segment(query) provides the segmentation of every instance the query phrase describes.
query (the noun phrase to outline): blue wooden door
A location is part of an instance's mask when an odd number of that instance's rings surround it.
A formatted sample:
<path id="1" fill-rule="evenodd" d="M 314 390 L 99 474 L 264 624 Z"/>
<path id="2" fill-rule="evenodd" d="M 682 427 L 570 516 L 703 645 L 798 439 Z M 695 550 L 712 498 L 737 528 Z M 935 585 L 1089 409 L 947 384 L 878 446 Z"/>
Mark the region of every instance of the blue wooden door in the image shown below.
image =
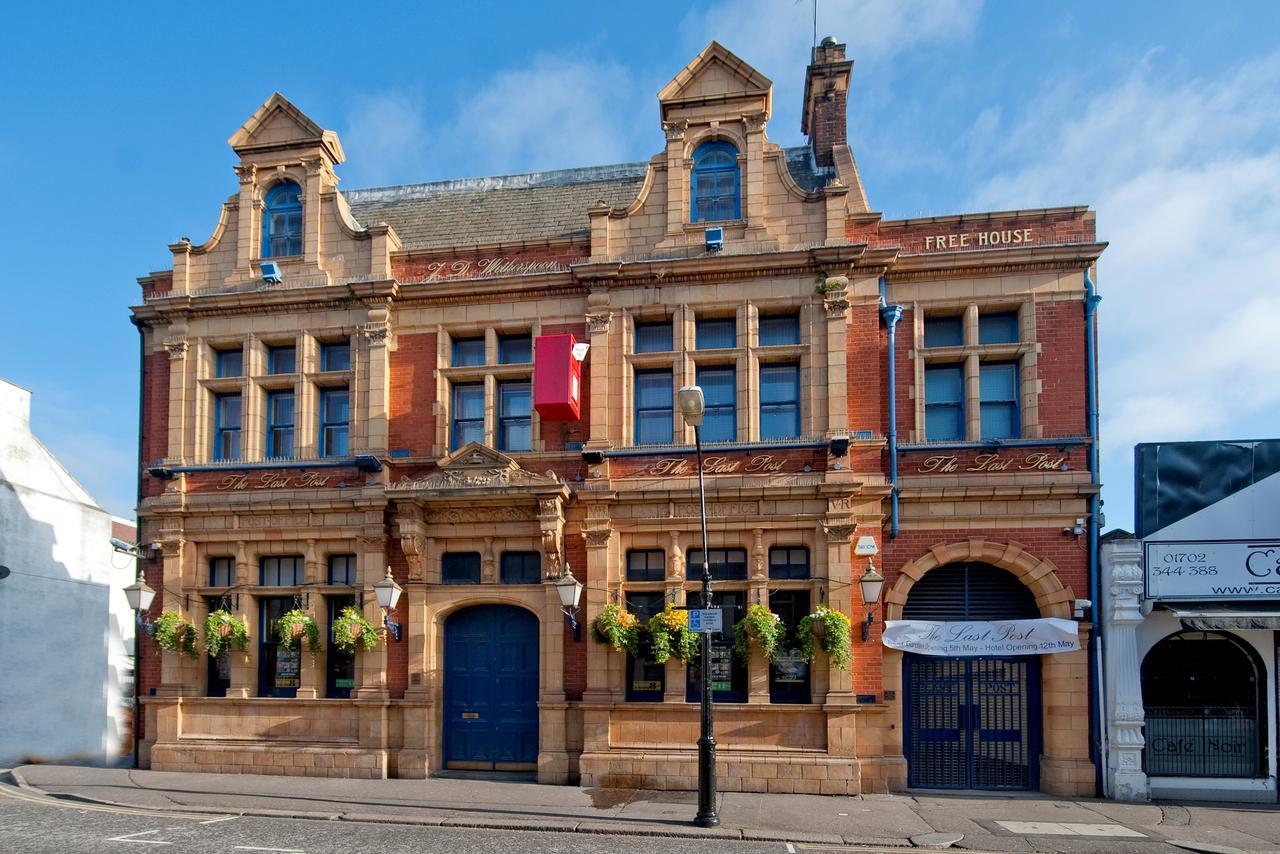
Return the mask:
<path id="1" fill-rule="evenodd" d="M 445 765 L 470 769 L 529 770 L 536 768 L 538 748 L 538 619 L 523 608 L 495 605 L 474 607 L 457 612 L 448 619 L 445 626 L 444 741 Z"/>

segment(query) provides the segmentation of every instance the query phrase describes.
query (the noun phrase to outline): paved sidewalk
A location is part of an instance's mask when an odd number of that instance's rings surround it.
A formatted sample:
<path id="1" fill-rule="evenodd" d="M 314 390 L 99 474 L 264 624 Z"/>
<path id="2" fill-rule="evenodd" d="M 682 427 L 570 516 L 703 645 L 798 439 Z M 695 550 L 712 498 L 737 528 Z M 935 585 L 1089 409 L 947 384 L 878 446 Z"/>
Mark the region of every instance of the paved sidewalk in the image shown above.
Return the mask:
<path id="1" fill-rule="evenodd" d="M 544 786 L 518 779 L 353 780 L 322 778 L 159 772 L 71 766 L 39 765 L 16 768 L 10 774 L 19 785 L 55 796 L 150 809 L 354 821 L 588 833 L 745 839 L 828 845 L 909 846 L 961 836 L 955 847 L 985 851 L 1178 851 L 1178 844 L 1190 850 L 1280 852 L 1280 809 L 1273 805 L 1135 805 L 1096 800 L 1062 800 L 1036 795 L 1000 797 L 983 794 L 870 795 L 859 798 L 722 792 L 718 805 L 723 826 L 709 831 L 689 823 L 696 809 L 695 793 L 591 789 L 568 786 Z"/>

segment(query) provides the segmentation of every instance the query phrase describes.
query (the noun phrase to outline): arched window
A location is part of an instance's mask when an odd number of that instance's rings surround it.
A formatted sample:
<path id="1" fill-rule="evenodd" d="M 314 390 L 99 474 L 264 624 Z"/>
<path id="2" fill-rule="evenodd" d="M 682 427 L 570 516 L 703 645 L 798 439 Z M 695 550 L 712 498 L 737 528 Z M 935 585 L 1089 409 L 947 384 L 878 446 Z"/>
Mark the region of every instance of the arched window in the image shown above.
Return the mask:
<path id="1" fill-rule="evenodd" d="M 1144 769 L 1151 776 L 1205 777 L 1266 777 L 1264 758 L 1265 730 L 1264 666 L 1252 649 L 1237 637 L 1218 631 L 1182 631 L 1164 638 L 1150 650 L 1140 667 L 1145 719 Z"/>
<path id="2" fill-rule="evenodd" d="M 701 145 L 694 151 L 691 175 L 691 207 L 690 222 L 728 220 L 740 219 L 740 172 L 737 159 L 739 153 L 733 145 L 724 141 L 709 141 Z"/>
<path id="3" fill-rule="evenodd" d="M 985 564 L 960 563 L 939 567 L 927 573 L 911 587 L 902 614 L 903 619 L 950 621 L 1021 619 L 1036 619 L 1041 615 L 1032 592 L 1011 572 Z"/>
<path id="4" fill-rule="evenodd" d="M 286 180 L 273 186 L 266 195 L 263 222 L 261 257 L 266 258 L 301 255 L 303 251 L 302 244 L 302 209 L 299 185 Z"/>

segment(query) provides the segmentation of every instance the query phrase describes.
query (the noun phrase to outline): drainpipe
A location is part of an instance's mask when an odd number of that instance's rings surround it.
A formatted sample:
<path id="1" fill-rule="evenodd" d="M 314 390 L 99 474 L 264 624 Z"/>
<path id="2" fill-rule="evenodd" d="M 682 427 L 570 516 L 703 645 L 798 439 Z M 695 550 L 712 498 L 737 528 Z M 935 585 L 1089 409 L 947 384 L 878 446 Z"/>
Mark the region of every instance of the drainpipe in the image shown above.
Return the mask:
<path id="1" fill-rule="evenodd" d="M 889 463 L 889 476 L 891 488 L 891 506 L 890 539 L 896 539 L 899 533 L 899 494 L 898 485 L 896 379 L 896 326 L 902 317 L 903 306 L 895 304 L 888 304 L 886 300 L 887 284 L 885 277 L 881 276 L 879 280 L 880 298 L 880 318 L 887 328 L 888 417 L 889 421 L 887 436 Z"/>
<path id="2" fill-rule="evenodd" d="M 1086 373 L 1086 407 L 1087 429 L 1089 435 L 1088 458 L 1091 485 L 1095 488 L 1089 500 L 1088 539 L 1088 573 L 1089 595 L 1092 605 L 1095 665 L 1089 668 L 1090 680 L 1090 694 L 1094 699 L 1090 721 L 1090 734 L 1094 757 L 1096 791 L 1105 792 L 1105 770 L 1103 766 L 1106 759 L 1103 740 L 1106 710 L 1103 705 L 1102 680 L 1104 631 L 1103 630 L 1099 557 L 1100 499 L 1097 488 L 1100 484 L 1100 472 L 1098 431 L 1099 421 L 1097 395 L 1096 310 L 1101 298 L 1087 268 L 1084 273 L 1085 298 L 1084 304 Z"/>
<path id="3" fill-rule="evenodd" d="M 135 538 L 140 541 L 142 530 L 138 513 L 143 497 L 143 476 L 144 466 L 142 441 L 143 435 L 145 376 L 145 332 L 143 326 L 135 316 L 130 319 L 139 332 L 138 464 L 135 515 Z M 140 702 L 141 682 L 140 637 L 142 630 L 140 620 L 134 618 L 133 665 L 134 672 L 133 683 L 133 711 L 131 724 L 133 749 L 132 754 L 132 768 L 138 769 L 140 760 L 140 742 L 141 715 Z M 142 560 L 139 556 L 135 561 L 135 578 L 142 578 L 144 570 Z"/>

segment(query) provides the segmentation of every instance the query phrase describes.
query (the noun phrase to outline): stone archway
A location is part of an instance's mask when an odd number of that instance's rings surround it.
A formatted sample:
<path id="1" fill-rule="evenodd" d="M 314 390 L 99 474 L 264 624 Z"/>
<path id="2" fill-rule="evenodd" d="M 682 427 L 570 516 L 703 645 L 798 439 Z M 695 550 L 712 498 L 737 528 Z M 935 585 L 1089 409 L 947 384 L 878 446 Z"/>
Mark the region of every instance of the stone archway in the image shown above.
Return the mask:
<path id="1" fill-rule="evenodd" d="M 1088 724 L 1089 713 L 1087 627 L 1081 627 L 1081 650 L 1042 656 L 1041 677 L 1043 700 L 1042 717 L 1044 738 L 1040 766 L 1040 790 L 1066 796 L 1091 795 L 1095 792 L 1094 767 L 1089 755 Z M 1071 619 L 1076 593 L 1059 578 L 1057 565 L 1026 550 L 1022 543 L 973 537 L 963 541 L 935 544 L 925 553 L 901 566 L 894 584 L 885 596 L 884 615 L 886 620 L 900 619 L 911 588 L 932 569 L 963 562 L 983 563 L 1011 572 L 1033 593 L 1042 617 Z M 906 788 L 908 778 L 904 751 L 903 652 L 883 648 L 883 683 L 885 692 L 896 698 L 889 702 L 892 727 L 886 734 L 884 762 L 894 767 L 886 776 L 891 788 Z"/>
<path id="2" fill-rule="evenodd" d="M 928 552 L 900 567 L 898 578 L 885 597 L 885 619 L 900 619 L 909 591 L 927 572 L 940 566 L 967 561 L 985 563 L 1009 571 L 1031 590 L 1043 617 L 1071 618 L 1075 596 L 1070 587 L 1063 585 L 1057 574 L 1057 567 L 1052 561 L 1038 558 L 1026 551 L 1021 543 L 992 541 L 981 538 L 971 538 L 965 541 L 933 545 Z"/>

